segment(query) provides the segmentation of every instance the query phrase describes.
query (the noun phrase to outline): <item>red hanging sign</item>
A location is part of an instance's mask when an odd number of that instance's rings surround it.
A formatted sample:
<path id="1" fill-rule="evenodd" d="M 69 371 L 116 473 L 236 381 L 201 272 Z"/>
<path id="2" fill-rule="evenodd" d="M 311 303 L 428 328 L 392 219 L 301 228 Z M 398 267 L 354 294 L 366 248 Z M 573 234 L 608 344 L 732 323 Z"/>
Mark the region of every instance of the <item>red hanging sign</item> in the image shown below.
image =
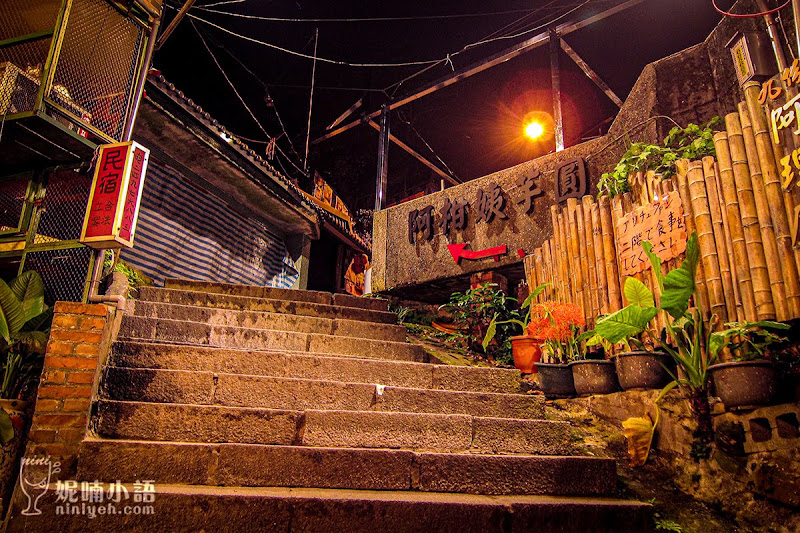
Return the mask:
<path id="1" fill-rule="evenodd" d="M 128 142 L 101 146 L 81 236 L 80 242 L 94 248 L 116 248 L 133 246 L 136 225 L 149 155 L 149 150 L 134 142 Z"/>

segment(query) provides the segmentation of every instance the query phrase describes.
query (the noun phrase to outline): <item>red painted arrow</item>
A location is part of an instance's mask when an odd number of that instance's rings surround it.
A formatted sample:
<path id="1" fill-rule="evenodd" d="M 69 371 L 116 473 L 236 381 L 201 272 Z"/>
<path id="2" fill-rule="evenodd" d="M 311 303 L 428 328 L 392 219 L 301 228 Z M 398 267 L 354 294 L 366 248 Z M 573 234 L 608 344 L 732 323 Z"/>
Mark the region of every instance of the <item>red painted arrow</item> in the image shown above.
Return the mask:
<path id="1" fill-rule="evenodd" d="M 501 255 L 505 255 L 507 252 L 507 246 L 505 245 L 498 246 L 477 251 L 465 250 L 467 243 L 461 243 L 457 244 L 448 244 L 447 247 L 456 263 L 459 264 L 461 259 L 476 260 L 494 256 L 494 261 L 499 261 Z"/>

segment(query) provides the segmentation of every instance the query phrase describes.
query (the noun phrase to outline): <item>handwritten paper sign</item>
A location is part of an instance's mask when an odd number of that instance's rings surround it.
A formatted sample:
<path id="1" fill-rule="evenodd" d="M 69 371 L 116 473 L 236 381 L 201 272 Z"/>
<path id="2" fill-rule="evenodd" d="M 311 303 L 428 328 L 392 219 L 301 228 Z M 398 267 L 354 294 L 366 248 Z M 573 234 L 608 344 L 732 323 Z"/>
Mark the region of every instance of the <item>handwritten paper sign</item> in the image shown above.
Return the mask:
<path id="1" fill-rule="evenodd" d="M 641 245 L 644 240 L 653 244 L 653 251 L 663 262 L 677 257 L 686 250 L 687 233 L 680 198 L 677 192 L 673 192 L 649 205 L 640 207 L 620 218 L 617 227 L 617 250 L 622 274 L 628 276 L 641 272 L 650 267 L 650 263 Z"/>

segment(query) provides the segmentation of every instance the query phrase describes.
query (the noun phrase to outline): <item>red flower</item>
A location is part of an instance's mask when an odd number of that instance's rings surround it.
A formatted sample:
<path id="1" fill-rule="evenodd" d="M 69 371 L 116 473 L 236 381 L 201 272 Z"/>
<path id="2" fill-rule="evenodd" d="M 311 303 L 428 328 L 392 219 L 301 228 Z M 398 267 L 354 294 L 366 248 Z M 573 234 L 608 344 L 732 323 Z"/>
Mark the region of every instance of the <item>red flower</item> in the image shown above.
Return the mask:
<path id="1" fill-rule="evenodd" d="M 559 302 L 546 302 L 533 306 L 531 310 L 531 316 L 527 330 L 529 335 L 542 340 L 565 341 L 573 335 L 575 330 L 585 325 L 585 319 L 581 308 L 574 304 Z"/>

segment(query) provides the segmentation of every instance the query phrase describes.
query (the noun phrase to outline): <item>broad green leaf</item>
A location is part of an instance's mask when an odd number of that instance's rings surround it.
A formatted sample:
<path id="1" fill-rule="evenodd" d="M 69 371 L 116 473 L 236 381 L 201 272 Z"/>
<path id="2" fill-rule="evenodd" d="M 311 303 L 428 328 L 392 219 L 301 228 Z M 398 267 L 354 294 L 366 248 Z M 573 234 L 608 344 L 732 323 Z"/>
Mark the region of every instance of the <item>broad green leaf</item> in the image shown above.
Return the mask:
<path id="1" fill-rule="evenodd" d="M 482 346 L 485 351 L 492 340 L 496 334 L 497 323 L 496 320 L 498 315 L 495 314 L 489 325 L 485 336 L 482 342 Z"/>
<path id="2" fill-rule="evenodd" d="M 625 282 L 624 287 L 624 293 L 630 304 L 643 308 L 648 308 L 655 307 L 654 297 L 652 292 L 640 280 L 632 277 L 628 277 Z"/>
<path id="3" fill-rule="evenodd" d="M 725 333 L 731 330 L 726 330 L 727 331 L 712 333 L 710 336 L 708 350 L 710 355 L 716 357 L 720 350 L 727 344 L 727 340 L 729 333 Z"/>
<path id="4" fill-rule="evenodd" d="M 0 335 L 7 343 L 11 343 L 11 336 L 20 330 L 26 321 L 24 318 L 23 306 L 14 294 L 10 287 L 2 280 L 0 280 Z"/>
<path id="5" fill-rule="evenodd" d="M 4 410 L 0 408 L 0 443 L 4 446 L 10 442 L 14 437 L 14 432 L 13 423 L 9 414 Z"/>
<path id="6" fill-rule="evenodd" d="M 37 331 L 49 331 L 54 312 L 52 307 L 48 307 L 41 313 L 34 317 L 24 324 L 20 331 L 24 332 Z"/>
<path id="7" fill-rule="evenodd" d="M 648 241 L 643 241 L 642 246 L 644 250 L 650 261 L 653 271 L 655 274 L 660 288 L 663 293 L 664 287 L 664 277 L 661 270 L 661 260 L 656 254 L 652 253 L 652 244 Z"/>
<path id="8" fill-rule="evenodd" d="M 634 305 L 630 305 L 622 309 L 605 317 L 602 321 L 598 320 L 595 328 L 595 332 L 612 344 L 620 342 L 624 339 L 637 334 L 643 331 L 652 319 L 656 316 L 658 309 L 654 307 L 646 308 L 642 308 Z"/>
<path id="9" fill-rule="evenodd" d="M 664 278 L 664 288 L 661 298 L 661 308 L 670 314 L 673 318 L 678 319 L 687 312 L 689 300 L 694 292 L 696 271 L 699 260 L 699 251 L 697 243 L 697 235 L 693 232 L 687 243 L 686 252 L 686 259 L 682 262 L 681 267 L 670 271 Z"/>
<path id="10" fill-rule="evenodd" d="M 662 400 L 665 395 L 671 391 L 675 387 L 680 385 L 680 380 L 674 380 L 666 385 L 659 394 L 654 401 L 654 403 L 658 404 L 658 402 Z"/>
<path id="11" fill-rule="evenodd" d="M 530 293 L 521 306 L 522 309 L 530 307 L 532 301 L 542 293 L 550 284 L 549 282 L 538 286 Z"/>
<path id="12" fill-rule="evenodd" d="M 23 324 L 32 318 L 38 316 L 44 309 L 44 292 L 42 279 L 37 272 L 32 270 L 25 272 L 14 279 L 10 284 L 10 288 L 17 300 L 21 302 L 24 316 Z"/>

